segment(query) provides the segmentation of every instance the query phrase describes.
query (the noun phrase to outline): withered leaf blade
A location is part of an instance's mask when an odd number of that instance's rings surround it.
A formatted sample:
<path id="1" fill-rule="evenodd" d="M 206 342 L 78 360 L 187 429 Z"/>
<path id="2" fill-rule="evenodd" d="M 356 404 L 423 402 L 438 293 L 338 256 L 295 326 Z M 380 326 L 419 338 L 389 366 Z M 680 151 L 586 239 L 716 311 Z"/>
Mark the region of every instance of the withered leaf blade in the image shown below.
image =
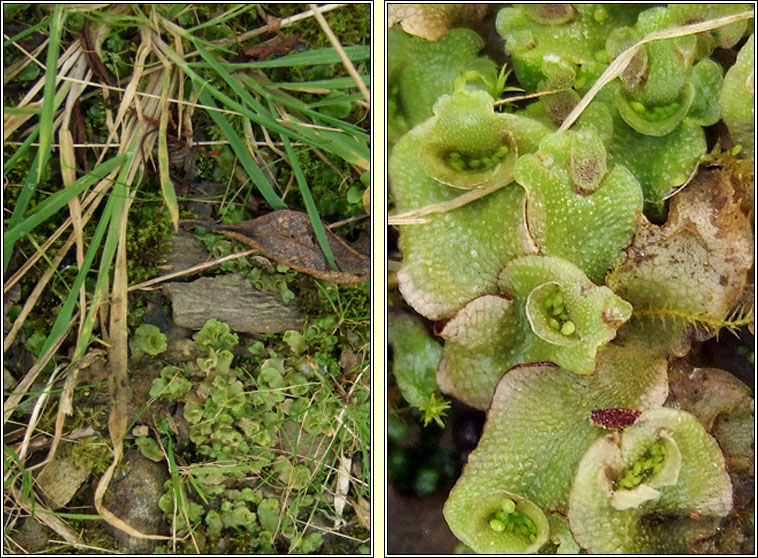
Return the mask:
<path id="1" fill-rule="evenodd" d="M 90 21 L 85 19 L 84 24 L 80 33 L 80 40 L 81 46 L 89 67 L 92 71 L 94 75 L 98 77 L 103 84 L 111 86 L 108 76 L 107 70 L 97 52 L 91 36 L 91 26 Z"/>
<path id="2" fill-rule="evenodd" d="M 89 143 L 79 98 L 74 103 L 71 115 L 72 133 L 75 144 L 80 144 Z M 87 159 L 87 148 L 83 147 L 75 147 L 75 157 L 78 170 L 85 172 L 90 172 L 91 168 Z"/>
<path id="3" fill-rule="evenodd" d="M 326 228 L 326 234 L 337 270 L 332 270 L 317 241 L 308 214 L 292 210 L 277 210 L 255 219 L 231 225 L 213 225 L 209 228 L 239 241 L 261 252 L 266 256 L 297 271 L 336 283 L 350 285 L 362 282 L 370 277 L 370 259 L 352 248 L 339 237 Z"/>

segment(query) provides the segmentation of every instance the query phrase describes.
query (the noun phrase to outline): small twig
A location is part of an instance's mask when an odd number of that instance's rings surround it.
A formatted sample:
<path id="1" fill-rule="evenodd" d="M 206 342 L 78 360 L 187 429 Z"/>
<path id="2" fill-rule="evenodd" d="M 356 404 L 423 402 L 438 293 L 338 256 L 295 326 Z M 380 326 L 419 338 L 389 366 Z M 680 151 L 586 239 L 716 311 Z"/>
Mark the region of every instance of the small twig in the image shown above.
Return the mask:
<path id="1" fill-rule="evenodd" d="M 322 29 L 329 39 L 333 47 L 338 54 L 345 68 L 356 84 L 367 103 L 371 102 L 370 92 L 366 86 L 349 58 L 346 54 L 342 46 L 326 20 L 320 11 L 320 8 L 315 4 L 308 4 Z"/>
<path id="2" fill-rule="evenodd" d="M 144 289 L 151 286 L 174 278 L 192 274 L 225 262 L 247 256 L 257 252 L 259 250 L 251 249 L 239 253 L 233 254 L 208 262 L 201 263 L 181 271 L 171 273 L 133 285 L 127 288 L 127 292 Z"/>

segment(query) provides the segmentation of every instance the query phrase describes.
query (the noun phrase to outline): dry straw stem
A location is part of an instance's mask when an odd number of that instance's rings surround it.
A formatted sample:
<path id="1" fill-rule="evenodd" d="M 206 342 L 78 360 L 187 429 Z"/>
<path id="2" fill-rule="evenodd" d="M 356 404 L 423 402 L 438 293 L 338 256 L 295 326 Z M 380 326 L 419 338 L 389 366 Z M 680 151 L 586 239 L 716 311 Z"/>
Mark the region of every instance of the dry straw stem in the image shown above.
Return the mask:
<path id="1" fill-rule="evenodd" d="M 444 213 L 463 206 L 476 200 L 486 196 L 510 184 L 512 177 L 508 177 L 508 179 L 496 184 L 484 188 L 472 190 L 450 200 L 427 205 L 411 211 L 389 217 L 387 222 L 391 225 L 411 225 L 428 223 L 431 219 L 419 219 L 424 215 L 435 213 Z"/>
<path id="2" fill-rule="evenodd" d="M 629 63 L 644 44 L 657 40 L 672 38 L 698 33 L 721 27 L 735 22 L 754 17 L 754 10 L 744 12 L 703 22 L 652 32 L 637 43 L 617 56 L 598 80 L 564 121 L 558 131 L 565 131 L 576 121 L 584 110 L 604 86 L 623 73 Z M 433 213 L 444 213 L 460 207 L 496 191 L 509 183 L 505 182 L 480 190 L 474 190 L 448 201 L 431 204 L 405 213 L 389 217 L 388 224 L 397 226 L 429 223 L 429 219 L 418 219 L 422 216 Z M 531 95 L 497 101 L 495 105 L 526 99 Z M 546 92 L 551 94 L 557 91 Z"/>
<path id="3" fill-rule="evenodd" d="M 343 48 L 338 39 L 330 27 L 316 4 L 308 4 L 322 29 L 329 39 L 342 61 L 345 68 L 356 84 L 359 90 L 364 97 L 367 103 L 371 102 L 370 93 Z"/>
<path id="4" fill-rule="evenodd" d="M 718 28 L 735 22 L 754 17 L 754 10 L 744 12 L 698 23 L 675 27 L 650 33 L 638 42 L 617 56 L 580 102 L 565 119 L 558 131 L 565 131 L 574 123 L 600 90 L 614 79 L 621 75 L 640 48 L 647 43 L 657 40 L 666 39 L 689 35 Z"/>

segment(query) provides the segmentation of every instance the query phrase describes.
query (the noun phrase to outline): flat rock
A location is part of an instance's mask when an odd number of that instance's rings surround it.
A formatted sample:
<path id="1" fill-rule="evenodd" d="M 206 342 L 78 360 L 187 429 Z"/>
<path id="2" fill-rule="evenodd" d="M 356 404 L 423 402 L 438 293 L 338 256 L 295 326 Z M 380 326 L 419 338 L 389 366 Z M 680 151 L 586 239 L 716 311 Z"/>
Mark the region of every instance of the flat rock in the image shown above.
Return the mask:
<path id="1" fill-rule="evenodd" d="M 274 333 L 301 327 L 303 319 L 300 309 L 294 304 L 285 304 L 279 295 L 259 291 L 239 274 L 234 273 L 210 277 L 204 277 L 191 282 L 172 282 L 164 284 L 164 289 L 172 302 L 174 324 L 199 331 L 211 317 L 227 323 L 233 331 L 248 333 Z"/>
<path id="2" fill-rule="evenodd" d="M 92 470 L 92 465 L 78 465 L 70 454 L 65 457 L 61 455 L 65 452 L 59 451 L 54 457 L 43 469 L 37 478 L 37 484 L 44 494 L 51 509 L 56 510 L 65 506 L 75 494 L 81 485 L 87 480 Z"/>

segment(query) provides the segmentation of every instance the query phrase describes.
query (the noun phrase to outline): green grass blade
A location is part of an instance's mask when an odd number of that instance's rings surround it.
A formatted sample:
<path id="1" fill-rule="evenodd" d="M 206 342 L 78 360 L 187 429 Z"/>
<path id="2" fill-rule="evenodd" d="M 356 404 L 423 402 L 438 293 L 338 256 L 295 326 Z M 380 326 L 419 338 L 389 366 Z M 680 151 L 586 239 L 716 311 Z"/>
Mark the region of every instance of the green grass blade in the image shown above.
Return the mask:
<path id="1" fill-rule="evenodd" d="M 8 107 L 4 107 L 3 110 L 4 114 L 8 115 L 12 115 L 29 114 L 36 115 L 41 113 L 41 108 L 24 108 Z"/>
<path id="2" fill-rule="evenodd" d="M 98 223 L 94 234 L 90 242 L 82 264 L 73 282 L 70 290 L 41 350 L 39 355 L 44 355 L 49 349 L 57 338 L 65 329 L 70 321 L 79 298 L 79 291 L 89 273 L 96 255 L 99 251 L 101 242 L 110 223 L 116 201 L 115 197 L 110 195 Z"/>
<path id="3" fill-rule="evenodd" d="M 42 28 L 47 26 L 49 21 L 50 21 L 50 17 L 46 17 L 40 22 L 22 31 L 4 42 L 3 47 L 6 48 L 17 42 L 22 40 L 36 31 Z"/>
<path id="4" fill-rule="evenodd" d="M 51 21 L 46 66 L 40 122 L 39 148 L 41 164 L 37 167 L 37 183 L 41 180 L 42 172 L 50 157 L 53 123 L 55 108 L 55 98 L 57 71 L 57 66 L 60 48 L 60 39 L 65 13 L 61 4 L 56 4 L 54 10 Z"/>
<path id="5" fill-rule="evenodd" d="M 327 80 L 318 80 L 302 82 L 273 82 L 265 84 L 266 88 L 290 87 L 300 89 L 323 89 L 336 90 L 352 88 L 356 86 L 354 80 L 348 76 L 341 78 L 335 78 Z M 369 87 L 371 79 L 369 75 L 361 75 L 361 81 Z"/>
<path id="6" fill-rule="evenodd" d="M 229 141 L 230 146 L 240 161 L 243 167 L 265 199 L 273 209 L 287 209 L 286 205 L 269 183 L 264 174 L 256 163 L 242 140 L 228 121 L 223 114 L 217 111 L 207 111 L 209 115 L 222 132 L 224 138 Z M 216 107 L 207 90 L 204 89 L 199 92 L 198 98 L 205 105 L 211 107 Z"/>
<path id="7" fill-rule="evenodd" d="M 14 167 L 19 158 L 25 154 L 32 144 L 37 138 L 39 134 L 39 127 L 35 127 L 23 143 L 18 148 L 14 154 L 5 162 L 4 169 L 4 173 L 9 173 Z"/>
<path id="8" fill-rule="evenodd" d="M 111 205 L 111 214 L 108 220 L 108 233 L 103 248 L 94 291 L 90 305 L 72 358 L 72 363 L 83 357 L 89 345 L 91 336 L 95 321 L 95 316 L 100 302 L 104 296 L 115 255 L 120 239 L 120 230 L 123 214 L 127 206 L 127 199 L 128 187 L 126 180 L 129 169 L 134 153 L 133 147 L 137 140 L 136 136 L 131 148 L 127 153 L 127 157 L 121 170 L 111 190 L 109 201 Z M 73 288 L 69 295 L 77 292 Z"/>
<path id="9" fill-rule="evenodd" d="M 223 64 L 231 69 L 250 68 L 274 68 L 304 66 L 332 64 L 341 62 L 339 55 L 331 46 L 326 48 L 316 49 L 288 55 L 271 60 L 238 64 Z M 368 46 L 359 45 L 344 47 L 344 50 L 349 59 L 354 62 L 370 59 L 372 47 Z"/>
<path id="10" fill-rule="evenodd" d="M 317 240 L 329 264 L 334 271 L 338 270 L 333 258 L 331 250 L 325 230 L 309 188 L 302 171 L 294 151 L 287 137 L 281 136 L 287 155 L 288 154 L 291 166 L 294 174 Z"/>
<path id="11" fill-rule="evenodd" d="M 3 246 L 6 252 L 12 251 L 14 244 L 20 237 L 29 232 L 55 214 L 75 197 L 79 195 L 89 186 L 107 176 L 109 172 L 125 161 L 126 155 L 121 155 L 112 158 L 75 182 L 69 187 L 55 193 L 37 206 L 35 212 L 28 216 L 20 223 L 8 229 L 4 235 Z"/>

